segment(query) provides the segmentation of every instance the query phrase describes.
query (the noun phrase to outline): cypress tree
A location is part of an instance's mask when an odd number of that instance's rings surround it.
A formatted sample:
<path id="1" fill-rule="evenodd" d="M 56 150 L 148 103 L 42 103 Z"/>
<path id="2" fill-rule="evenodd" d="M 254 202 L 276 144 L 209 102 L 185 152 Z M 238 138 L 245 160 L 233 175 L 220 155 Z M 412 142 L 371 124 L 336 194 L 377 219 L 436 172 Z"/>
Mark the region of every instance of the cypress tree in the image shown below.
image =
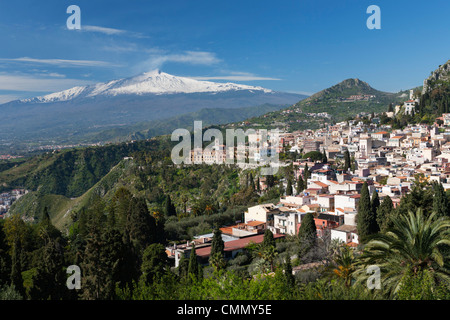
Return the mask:
<path id="1" fill-rule="evenodd" d="M 368 236 L 377 232 L 377 227 L 375 215 L 373 212 L 369 192 L 368 186 L 367 182 L 364 182 L 361 192 L 361 196 L 358 205 L 358 210 L 356 218 L 357 220 L 357 225 L 358 235 L 360 242 L 364 243 L 367 239 Z"/>
<path id="2" fill-rule="evenodd" d="M 322 163 L 326 163 L 324 164 L 328 163 L 328 158 L 327 158 L 325 150 L 324 149 L 322 159 Z"/>
<path id="3" fill-rule="evenodd" d="M 193 243 L 192 246 L 190 254 L 188 269 L 188 273 L 189 279 L 194 280 L 194 281 L 199 280 L 200 268 L 197 258 L 195 247 L 195 243 Z"/>
<path id="4" fill-rule="evenodd" d="M 305 166 L 303 175 L 304 175 L 305 180 L 308 179 L 309 179 L 310 175 L 308 164 L 306 162 Z M 305 185 L 306 187 L 306 184 Z"/>
<path id="5" fill-rule="evenodd" d="M 304 181 L 301 175 L 299 175 L 297 182 L 297 194 L 300 194 L 305 188 Z"/>
<path id="6" fill-rule="evenodd" d="M 270 230 L 271 229 L 266 229 L 264 235 L 262 245 L 263 248 L 267 248 L 267 247 L 271 246 L 275 247 L 275 242 L 273 234 Z"/>
<path id="7" fill-rule="evenodd" d="M 288 255 L 285 262 L 284 269 L 284 274 L 286 282 L 288 289 L 293 288 L 295 284 L 295 278 L 293 274 L 292 273 L 292 266 L 290 256 Z"/>
<path id="8" fill-rule="evenodd" d="M 249 186 L 253 192 L 254 191 L 256 190 L 256 189 L 254 180 L 253 175 L 250 171 L 249 178 Z"/>
<path id="9" fill-rule="evenodd" d="M 214 255 L 218 253 L 223 257 L 224 255 L 224 242 L 222 238 L 222 233 L 220 229 L 216 227 L 214 231 L 213 237 L 212 240 L 210 255 L 210 258 L 214 256 Z"/>
<path id="10" fill-rule="evenodd" d="M 432 188 L 434 192 L 433 203 L 432 208 L 433 206 L 433 212 L 437 213 L 437 217 L 441 217 L 448 216 L 450 215 L 448 201 L 445 191 L 441 183 L 433 183 L 433 188 Z"/>
<path id="11" fill-rule="evenodd" d="M 299 254 L 299 256 L 302 256 L 309 252 L 311 248 L 315 246 L 317 239 L 317 231 L 314 219 L 314 215 L 309 211 L 302 219 L 298 234 L 298 240 L 300 241 L 301 247 Z"/>
<path id="12" fill-rule="evenodd" d="M 167 195 L 166 202 L 165 212 L 167 217 L 174 216 L 176 216 L 176 209 L 173 203 L 172 203 L 170 195 Z"/>
<path id="13" fill-rule="evenodd" d="M 10 278 L 11 282 L 15 287 L 15 289 L 19 292 L 21 296 L 25 296 L 25 290 L 23 286 L 22 271 L 22 250 L 21 243 L 17 238 L 12 248 L 11 267 L 11 271 Z"/>
<path id="14" fill-rule="evenodd" d="M 259 194 L 261 191 L 260 180 L 259 175 L 257 179 L 257 184 L 256 189 Z"/>
<path id="15" fill-rule="evenodd" d="M 344 170 L 347 171 L 351 168 L 351 161 L 350 154 L 348 150 L 346 150 L 344 154 Z"/>
<path id="16" fill-rule="evenodd" d="M 377 215 L 376 217 L 378 226 L 379 226 L 381 231 L 384 232 L 387 230 L 388 226 L 389 217 L 391 216 L 392 212 L 394 209 L 392 201 L 390 197 L 389 196 L 385 196 L 379 207 L 377 211 Z"/>
<path id="17" fill-rule="evenodd" d="M 275 183 L 275 180 L 273 175 L 267 175 L 266 177 L 266 181 L 267 187 L 268 189 L 273 187 Z"/>
<path id="18" fill-rule="evenodd" d="M 377 211 L 380 206 L 380 202 L 378 194 L 378 191 L 377 193 L 375 189 L 372 194 L 371 204 L 373 217 L 374 217 L 373 226 L 372 225 L 374 233 L 379 231 L 380 230 L 379 226 L 377 222 Z"/>
<path id="19" fill-rule="evenodd" d="M 291 179 L 289 178 L 287 183 L 286 194 L 287 196 L 291 196 L 293 193 L 293 189 Z"/>

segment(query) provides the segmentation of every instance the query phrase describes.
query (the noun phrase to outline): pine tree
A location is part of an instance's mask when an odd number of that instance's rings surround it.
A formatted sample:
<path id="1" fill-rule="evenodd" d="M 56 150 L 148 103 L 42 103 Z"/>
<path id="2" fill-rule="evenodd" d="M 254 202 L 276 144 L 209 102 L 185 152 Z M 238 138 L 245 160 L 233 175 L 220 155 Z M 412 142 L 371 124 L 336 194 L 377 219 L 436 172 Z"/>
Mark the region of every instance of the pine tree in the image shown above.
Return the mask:
<path id="1" fill-rule="evenodd" d="M 117 230 L 103 230 L 97 225 L 94 224 L 90 226 L 90 231 L 86 241 L 86 246 L 81 269 L 83 270 L 83 291 L 82 298 L 89 300 L 96 300 L 113 299 L 115 295 L 115 289 L 116 285 L 120 280 L 120 265 L 124 258 L 124 248 L 121 235 Z"/>
<path id="2" fill-rule="evenodd" d="M 133 198 L 131 201 L 130 206 L 127 217 L 127 234 L 129 235 L 130 239 L 137 248 L 141 252 L 150 244 L 155 242 L 157 238 L 157 233 L 156 221 L 154 217 L 149 213 L 146 203 L 145 199 L 141 198 Z"/>
<path id="3" fill-rule="evenodd" d="M 168 264 L 168 260 L 167 255 L 165 252 L 165 247 L 161 244 L 150 244 L 145 250 L 143 256 L 141 268 L 142 276 L 145 281 L 149 284 L 151 284 L 155 278 L 160 277 L 165 273 L 166 267 Z"/>
<path id="4" fill-rule="evenodd" d="M 38 298 L 42 299 L 59 300 L 64 298 L 67 292 L 67 288 L 65 286 L 66 275 L 63 270 L 64 264 L 64 252 L 62 247 L 58 240 L 50 239 L 42 249 L 36 270 L 36 274 L 33 281 L 33 284 L 38 294 Z"/>

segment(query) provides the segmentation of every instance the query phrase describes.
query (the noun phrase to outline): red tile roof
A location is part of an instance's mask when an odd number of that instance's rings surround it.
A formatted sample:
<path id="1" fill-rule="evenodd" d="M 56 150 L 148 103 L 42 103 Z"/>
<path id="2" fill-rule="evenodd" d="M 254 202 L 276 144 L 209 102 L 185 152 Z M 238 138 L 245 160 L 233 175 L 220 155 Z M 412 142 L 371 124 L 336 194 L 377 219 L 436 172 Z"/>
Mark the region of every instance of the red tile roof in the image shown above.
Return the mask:
<path id="1" fill-rule="evenodd" d="M 264 233 L 259 235 L 251 236 L 243 238 L 236 240 L 228 241 L 224 243 L 224 251 L 232 251 L 245 248 L 248 244 L 253 243 L 254 243 L 258 244 L 262 242 L 264 237 Z M 208 247 L 200 248 L 196 249 L 196 254 L 201 257 L 206 257 L 210 255 L 211 247 L 212 246 L 206 246 Z M 283 234 L 274 234 L 273 236 L 275 240 L 276 239 L 281 238 L 286 236 Z"/>

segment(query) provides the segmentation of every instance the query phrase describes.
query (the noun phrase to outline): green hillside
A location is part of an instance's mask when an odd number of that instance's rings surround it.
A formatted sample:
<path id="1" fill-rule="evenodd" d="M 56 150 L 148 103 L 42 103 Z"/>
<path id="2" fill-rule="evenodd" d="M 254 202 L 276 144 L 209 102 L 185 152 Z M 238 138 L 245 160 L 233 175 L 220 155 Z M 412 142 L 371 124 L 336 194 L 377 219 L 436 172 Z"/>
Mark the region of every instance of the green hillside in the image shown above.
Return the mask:
<path id="1" fill-rule="evenodd" d="M 408 96 L 405 92 L 393 93 L 383 92 L 375 89 L 365 82 L 358 79 L 347 79 L 329 88 L 323 90 L 285 109 L 278 111 L 270 112 L 262 116 L 252 118 L 247 121 L 252 125 L 261 125 L 267 127 L 283 127 L 290 130 L 313 129 L 317 128 L 323 125 L 341 121 L 354 116 L 360 113 L 378 113 L 386 111 L 390 103 L 397 103 L 407 100 Z M 321 114 L 322 113 L 327 113 L 327 115 Z"/>

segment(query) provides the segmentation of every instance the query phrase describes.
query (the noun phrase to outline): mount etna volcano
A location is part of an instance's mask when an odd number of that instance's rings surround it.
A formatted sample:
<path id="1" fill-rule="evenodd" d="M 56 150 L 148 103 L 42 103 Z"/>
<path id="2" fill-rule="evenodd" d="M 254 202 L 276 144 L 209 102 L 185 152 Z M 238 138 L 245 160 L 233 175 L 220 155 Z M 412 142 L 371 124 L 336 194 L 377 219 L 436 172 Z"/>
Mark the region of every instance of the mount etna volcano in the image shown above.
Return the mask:
<path id="1" fill-rule="evenodd" d="M 212 112 L 216 109 L 233 113 L 238 109 L 250 107 L 258 115 L 258 106 L 270 105 L 275 109 L 298 102 L 307 96 L 274 91 L 260 87 L 229 83 L 220 83 L 175 76 L 157 70 L 128 78 L 85 86 L 81 86 L 35 98 L 13 101 L 0 105 L 2 120 L 0 127 L 0 142 L 5 143 L 13 143 L 26 140 L 31 141 L 54 139 L 72 142 L 86 135 L 123 127 L 135 125 L 136 123 L 168 119 L 206 109 Z M 247 112 L 244 117 L 249 117 Z"/>

